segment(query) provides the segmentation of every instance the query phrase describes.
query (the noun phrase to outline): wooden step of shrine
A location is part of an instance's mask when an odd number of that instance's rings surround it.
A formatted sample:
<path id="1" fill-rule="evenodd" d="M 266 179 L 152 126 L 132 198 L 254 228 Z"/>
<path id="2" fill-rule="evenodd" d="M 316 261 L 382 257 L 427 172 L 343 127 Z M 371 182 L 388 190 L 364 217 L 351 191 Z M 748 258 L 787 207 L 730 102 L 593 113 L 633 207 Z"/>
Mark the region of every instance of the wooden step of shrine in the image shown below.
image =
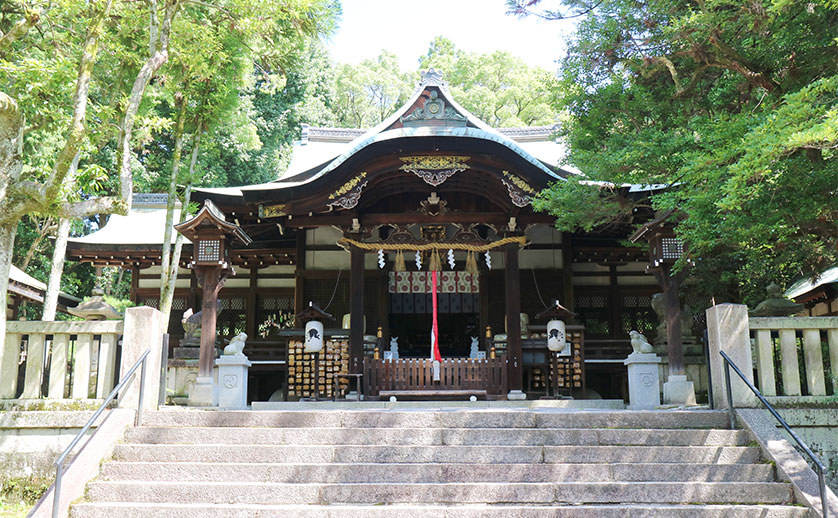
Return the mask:
<path id="1" fill-rule="evenodd" d="M 806 509 L 795 505 L 790 484 L 777 481 L 773 465 L 761 462 L 761 453 L 743 430 L 725 430 L 726 414 L 712 411 L 633 412 L 629 411 L 481 410 L 455 408 L 435 410 L 317 410 L 264 412 L 162 411 L 148 413 L 144 426 L 129 430 L 98 478 L 88 486 L 86 501 L 72 506 L 71 515 L 76 518 L 215 516 L 395 518 L 437 515 L 444 517 L 664 517 L 687 518 L 730 517 L 796 518 L 806 516 Z"/>

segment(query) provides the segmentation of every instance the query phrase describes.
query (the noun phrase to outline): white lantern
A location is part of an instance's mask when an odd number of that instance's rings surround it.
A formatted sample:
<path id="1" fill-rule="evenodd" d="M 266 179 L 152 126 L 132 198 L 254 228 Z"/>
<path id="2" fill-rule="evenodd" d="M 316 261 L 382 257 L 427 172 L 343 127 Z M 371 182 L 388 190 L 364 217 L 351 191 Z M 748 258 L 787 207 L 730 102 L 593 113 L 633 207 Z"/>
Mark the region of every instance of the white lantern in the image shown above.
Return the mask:
<path id="1" fill-rule="evenodd" d="M 306 323 L 305 330 L 305 335 L 304 352 L 309 353 L 316 353 L 322 351 L 324 344 L 324 330 L 322 322 L 315 320 L 311 320 Z"/>
<path id="2" fill-rule="evenodd" d="M 552 320 L 548 321 L 546 329 L 547 329 L 547 346 L 550 351 L 557 352 L 561 351 L 565 348 L 566 340 L 566 331 L 565 324 L 562 320 Z"/>

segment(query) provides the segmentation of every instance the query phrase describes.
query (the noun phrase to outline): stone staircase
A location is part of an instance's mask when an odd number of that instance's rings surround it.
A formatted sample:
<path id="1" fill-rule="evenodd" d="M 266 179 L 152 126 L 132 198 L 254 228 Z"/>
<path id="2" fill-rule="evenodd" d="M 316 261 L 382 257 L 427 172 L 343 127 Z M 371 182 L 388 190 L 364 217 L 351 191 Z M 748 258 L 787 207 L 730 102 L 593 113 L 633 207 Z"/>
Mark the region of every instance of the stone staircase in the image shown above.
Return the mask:
<path id="1" fill-rule="evenodd" d="M 790 484 L 777 482 L 773 465 L 760 461 L 760 450 L 750 444 L 746 432 L 726 430 L 727 414 L 710 411 L 629 412 L 625 411 L 477 410 L 456 408 L 435 410 L 343 410 L 218 412 L 210 411 L 162 411 L 146 414 L 143 427 L 130 429 L 111 460 L 103 465 L 99 479 L 89 484 L 85 501 L 72 507 L 72 518 L 161 517 L 400 517 L 559 517 L 776 518 L 805 517 L 808 510 L 794 504 Z"/>

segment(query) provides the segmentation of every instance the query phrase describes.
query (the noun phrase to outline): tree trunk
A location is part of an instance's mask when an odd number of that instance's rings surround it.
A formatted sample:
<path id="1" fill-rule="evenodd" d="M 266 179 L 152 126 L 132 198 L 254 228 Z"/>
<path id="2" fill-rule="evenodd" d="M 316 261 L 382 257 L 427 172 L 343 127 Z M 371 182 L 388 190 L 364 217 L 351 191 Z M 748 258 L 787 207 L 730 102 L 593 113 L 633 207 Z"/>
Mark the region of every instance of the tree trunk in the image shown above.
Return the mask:
<path id="1" fill-rule="evenodd" d="M 183 141 L 183 131 L 187 102 L 181 96 L 176 96 L 176 103 L 178 107 L 178 115 L 175 129 L 172 165 L 167 202 L 167 208 L 164 232 L 164 240 L 161 253 L 160 296 L 159 310 L 163 313 L 164 329 L 168 329 L 168 323 L 172 302 L 172 297 L 167 297 L 168 293 L 174 289 L 169 287 L 172 269 L 177 269 L 177 264 L 171 260 L 172 237 L 174 218 L 174 210 L 177 197 L 177 189 Z"/>
<path id="2" fill-rule="evenodd" d="M 42 319 L 44 321 L 54 321 L 56 313 L 61 281 L 65 259 L 66 248 L 69 235 L 70 219 L 61 218 L 59 221 L 51 267 L 44 300 Z"/>
<path id="3" fill-rule="evenodd" d="M 171 257 L 171 266 L 166 284 L 167 288 L 164 294 L 161 289 L 161 302 L 160 307 L 164 314 L 164 329 L 168 329 L 169 318 L 174 295 L 184 237 L 182 234 L 178 233 L 175 240 L 174 250 Z M 199 121 L 198 126 L 193 137 L 192 150 L 188 175 L 186 188 L 185 190 L 180 221 L 186 221 L 189 216 L 188 211 L 188 206 L 191 200 L 191 188 L 195 178 L 195 169 L 200 148 L 201 138 L 203 131 L 203 122 Z M 162 310 L 165 306 L 166 310 Z"/>
<path id="4" fill-rule="evenodd" d="M 45 218 L 42 224 L 38 225 L 38 217 L 32 216 L 29 218 L 34 222 L 38 229 L 38 235 L 32 243 L 22 261 L 18 266 L 21 270 L 26 271 L 28 265 L 40 247 L 40 245 L 47 236 L 49 232 L 55 228 L 55 225 L 52 218 Z"/>
<path id="5" fill-rule="evenodd" d="M 167 0 L 165 4 L 165 14 L 159 30 L 155 27 L 151 27 L 152 33 L 157 30 L 158 42 L 154 47 L 155 51 L 143 65 L 137 75 L 132 88 L 120 128 L 120 133 L 117 152 L 117 165 L 120 177 L 120 198 L 127 204 L 124 208 L 125 214 L 131 208 L 133 188 L 133 181 L 131 163 L 131 141 L 134 121 L 146 88 L 157 71 L 168 59 L 168 51 L 170 32 L 173 19 L 179 6 L 179 0 Z M 152 16 L 152 22 L 156 21 L 156 16 Z"/>
<path id="6" fill-rule="evenodd" d="M 0 338 L 2 338 L 2 342 L 0 342 L 0 365 L 3 365 L 3 352 L 5 348 L 6 324 L 6 315 L 8 304 L 8 300 L 7 296 L 12 257 L 15 237 L 17 229 L 17 222 L 0 224 L 0 295 L 3 301 L 3 310 L 0 314 Z"/>

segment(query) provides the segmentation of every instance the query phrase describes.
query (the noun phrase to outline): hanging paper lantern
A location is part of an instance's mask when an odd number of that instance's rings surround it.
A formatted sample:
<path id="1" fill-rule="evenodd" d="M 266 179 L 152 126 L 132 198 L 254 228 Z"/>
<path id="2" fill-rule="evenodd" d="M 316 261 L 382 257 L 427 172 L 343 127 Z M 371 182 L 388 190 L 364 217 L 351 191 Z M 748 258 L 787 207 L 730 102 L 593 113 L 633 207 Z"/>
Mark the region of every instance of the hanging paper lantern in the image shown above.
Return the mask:
<path id="1" fill-rule="evenodd" d="M 488 269 L 491 270 L 492 267 L 491 260 L 490 252 L 486 250 L 485 255 L 485 262 Z"/>
<path id="2" fill-rule="evenodd" d="M 420 251 L 417 250 L 415 256 L 415 261 L 417 269 L 417 270 L 421 270 L 422 268 L 422 259 Z"/>
<path id="3" fill-rule="evenodd" d="M 453 249 L 449 249 L 448 252 L 447 257 L 449 266 L 452 271 L 455 267 L 455 259 Z"/>
<path id="4" fill-rule="evenodd" d="M 547 331 L 547 346 L 550 351 L 557 352 L 561 351 L 565 348 L 566 338 L 566 330 L 565 323 L 560 320 L 553 319 L 553 320 L 548 321 L 546 329 Z"/>
<path id="5" fill-rule="evenodd" d="M 382 269 L 384 268 L 386 263 L 383 249 L 379 249 L 378 252 L 378 260 L 379 268 Z"/>
<path id="6" fill-rule="evenodd" d="M 305 330 L 304 352 L 309 353 L 315 353 L 319 352 L 323 349 L 324 341 L 324 328 L 322 322 L 315 320 L 311 320 L 306 323 Z"/>

